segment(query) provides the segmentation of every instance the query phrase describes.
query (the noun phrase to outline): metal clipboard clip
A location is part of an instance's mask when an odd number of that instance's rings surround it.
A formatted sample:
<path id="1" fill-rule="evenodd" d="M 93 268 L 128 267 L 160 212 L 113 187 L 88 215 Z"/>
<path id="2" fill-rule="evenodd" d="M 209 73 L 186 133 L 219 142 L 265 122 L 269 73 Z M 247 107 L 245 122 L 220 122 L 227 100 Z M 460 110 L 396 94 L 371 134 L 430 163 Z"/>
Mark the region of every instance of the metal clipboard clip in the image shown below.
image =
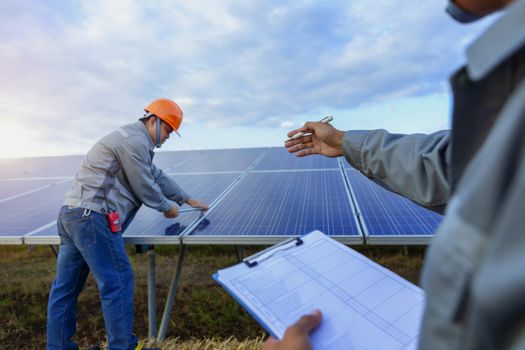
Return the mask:
<path id="1" fill-rule="evenodd" d="M 257 266 L 258 262 L 264 261 L 272 256 L 276 253 L 280 251 L 284 251 L 289 249 L 293 247 L 299 246 L 303 244 L 303 240 L 299 237 L 295 238 L 291 238 L 283 241 L 277 244 L 267 248 L 247 258 L 243 259 L 243 262 L 250 268 Z"/>

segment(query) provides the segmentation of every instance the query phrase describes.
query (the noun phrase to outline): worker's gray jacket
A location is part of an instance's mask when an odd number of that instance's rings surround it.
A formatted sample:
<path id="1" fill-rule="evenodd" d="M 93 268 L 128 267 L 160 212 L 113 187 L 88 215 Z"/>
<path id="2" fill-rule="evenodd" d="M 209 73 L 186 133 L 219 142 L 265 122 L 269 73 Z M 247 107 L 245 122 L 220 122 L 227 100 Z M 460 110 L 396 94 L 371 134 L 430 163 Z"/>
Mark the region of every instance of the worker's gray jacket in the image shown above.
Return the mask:
<path id="1" fill-rule="evenodd" d="M 448 202 L 445 218 L 428 250 L 423 273 L 422 283 L 427 295 L 427 303 L 419 344 L 420 349 L 525 349 L 525 0 L 512 3 L 505 15 L 467 49 L 468 64 L 451 77 L 454 96 L 453 129 L 429 135 L 392 135 L 382 130 L 346 132 L 344 140 L 345 157 L 353 166 L 386 187 L 436 211 Z"/>
<path id="2" fill-rule="evenodd" d="M 180 205 L 189 199 L 189 195 L 183 191 L 175 181 L 165 174 L 152 163 L 154 146 L 145 126 L 141 121 L 120 128 L 104 137 L 93 146 L 84 159 L 75 179 L 71 190 L 67 193 L 64 204 L 77 207 L 87 208 L 101 213 L 110 209 L 118 211 L 122 222 L 128 224 L 142 204 L 164 213 L 176 202 Z"/>

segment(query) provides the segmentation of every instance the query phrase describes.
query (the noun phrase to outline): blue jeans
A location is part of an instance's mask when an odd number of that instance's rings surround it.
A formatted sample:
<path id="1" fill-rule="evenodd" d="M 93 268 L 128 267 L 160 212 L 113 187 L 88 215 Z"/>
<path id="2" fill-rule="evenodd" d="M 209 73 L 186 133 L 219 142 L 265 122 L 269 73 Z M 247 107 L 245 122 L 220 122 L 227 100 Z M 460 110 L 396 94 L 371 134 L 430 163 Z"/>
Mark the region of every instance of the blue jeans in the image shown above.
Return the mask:
<path id="1" fill-rule="evenodd" d="M 108 342 L 108 349 L 134 349 L 137 343 L 137 338 L 132 334 L 133 320 L 133 307 L 134 279 L 133 272 L 126 253 L 122 232 L 118 233 L 113 233 L 109 230 L 105 215 L 93 211 L 89 212 L 81 208 L 69 208 L 65 205 L 60 211 L 57 223 L 58 231 L 61 241 L 57 264 L 57 273 L 51 289 L 48 305 L 47 330 L 47 349 L 79 349 L 72 339 L 76 331 L 76 313 L 77 299 L 83 288 L 90 270 L 92 271 L 99 289 Z"/>

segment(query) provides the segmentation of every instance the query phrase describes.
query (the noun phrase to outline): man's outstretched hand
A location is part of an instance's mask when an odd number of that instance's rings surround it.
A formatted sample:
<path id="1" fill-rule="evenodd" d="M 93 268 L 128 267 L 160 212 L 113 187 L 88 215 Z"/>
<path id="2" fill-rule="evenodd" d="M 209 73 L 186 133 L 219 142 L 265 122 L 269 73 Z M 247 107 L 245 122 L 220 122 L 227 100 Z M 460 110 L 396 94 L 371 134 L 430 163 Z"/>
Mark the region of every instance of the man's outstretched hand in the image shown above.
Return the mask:
<path id="1" fill-rule="evenodd" d="M 297 139 L 285 142 L 285 146 L 290 153 L 294 153 L 299 157 L 315 154 L 319 154 L 329 157 L 337 157 L 343 155 L 343 144 L 344 132 L 334 128 L 332 125 L 326 123 L 316 122 L 307 122 L 300 128 L 289 132 L 287 137 L 291 137 L 300 132 L 306 133 L 310 133 L 310 135 L 303 136 Z"/>

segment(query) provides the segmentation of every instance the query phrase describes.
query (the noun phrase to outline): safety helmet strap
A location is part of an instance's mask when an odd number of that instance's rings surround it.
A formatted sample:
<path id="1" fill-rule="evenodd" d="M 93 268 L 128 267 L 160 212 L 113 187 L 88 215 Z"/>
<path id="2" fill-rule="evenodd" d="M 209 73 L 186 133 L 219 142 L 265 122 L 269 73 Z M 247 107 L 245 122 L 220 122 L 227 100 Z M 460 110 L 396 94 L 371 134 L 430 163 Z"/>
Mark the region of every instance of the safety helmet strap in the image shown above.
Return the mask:
<path id="1" fill-rule="evenodd" d="M 160 131 L 161 121 L 159 117 L 155 116 L 156 120 L 156 139 L 155 146 L 158 148 L 162 147 L 161 146 L 160 135 Z"/>

